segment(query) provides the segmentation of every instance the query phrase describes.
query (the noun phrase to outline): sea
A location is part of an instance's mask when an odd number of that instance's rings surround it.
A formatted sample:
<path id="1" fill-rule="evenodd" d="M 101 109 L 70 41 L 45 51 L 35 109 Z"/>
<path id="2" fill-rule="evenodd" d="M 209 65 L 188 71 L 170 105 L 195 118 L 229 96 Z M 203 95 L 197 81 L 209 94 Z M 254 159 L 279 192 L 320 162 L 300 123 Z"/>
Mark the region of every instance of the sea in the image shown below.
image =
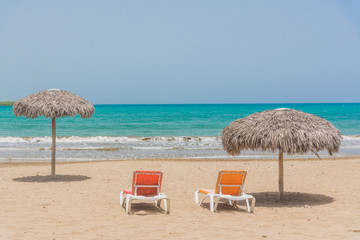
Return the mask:
<path id="1" fill-rule="evenodd" d="M 132 105 L 95 105 L 95 112 L 91 118 L 83 119 L 79 116 L 58 118 L 56 122 L 57 139 L 56 160 L 65 162 L 72 161 L 130 160 L 135 159 L 267 159 L 277 158 L 277 153 L 267 152 L 244 151 L 238 156 L 230 156 L 223 150 L 220 136 L 222 129 L 235 120 L 260 111 L 279 108 L 291 108 L 316 115 L 329 121 L 343 133 L 340 151 L 332 157 L 345 157 L 360 156 L 360 103 L 315 103 L 313 104 L 154 104 Z M 0 162 L 47 162 L 51 157 L 51 119 L 40 117 L 33 119 L 22 117 L 15 117 L 10 106 L 0 106 Z M 313 152 L 302 155 L 284 156 L 288 158 L 317 158 Z M 320 158 L 328 157 L 327 151 L 318 152 Z"/>

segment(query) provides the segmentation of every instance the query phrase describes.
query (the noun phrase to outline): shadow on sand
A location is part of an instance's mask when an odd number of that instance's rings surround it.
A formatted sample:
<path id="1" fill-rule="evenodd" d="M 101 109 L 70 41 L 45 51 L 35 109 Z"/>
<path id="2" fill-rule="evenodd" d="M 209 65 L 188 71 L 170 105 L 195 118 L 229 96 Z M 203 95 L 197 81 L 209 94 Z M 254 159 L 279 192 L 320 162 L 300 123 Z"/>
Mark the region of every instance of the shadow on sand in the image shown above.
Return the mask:
<path id="1" fill-rule="evenodd" d="M 296 207 L 301 208 L 327 204 L 331 203 L 335 201 L 335 199 L 326 195 L 305 193 L 295 192 L 288 192 L 284 193 L 284 196 L 282 200 L 278 200 L 278 192 L 261 192 L 257 193 L 248 193 L 256 197 L 255 211 L 256 213 L 256 207 L 269 207 L 273 208 L 284 207 Z M 228 212 L 235 211 L 246 212 L 245 201 L 240 201 L 237 207 L 230 206 L 227 201 L 220 201 L 218 206 L 216 212 Z M 209 209 L 209 205 L 208 201 L 203 203 L 201 207 Z"/>
<path id="2" fill-rule="evenodd" d="M 241 212 L 247 213 L 246 212 L 245 201 L 240 201 L 237 205 L 236 207 L 228 205 L 228 201 L 219 201 L 218 208 L 217 206 L 216 212 L 224 212 L 235 213 L 236 211 Z M 210 211 L 210 204 L 207 202 L 205 202 L 201 204 L 201 207 Z M 255 206 L 255 212 L 256 210 L 256 204 Z"/>
<path id="3" fill-rule="evenodd" d="M 82 181 L 86 180 L 91 179 L 90 177 L 81 175 L 56 175 L 56 178 L 54 179 L 51 178 L 51 175 L 41 176 L 42 175 L 38 175 L 34 176 L 31 176 L 15 178 L 14 177 L 13 181 L 22 182 L 34 182 L 38 183 L 53 182 L 69 182 Z"/>
<path id="4" fill-rule="evenodd" d="M 318 194 L 314 194 L 298 192 L 285 192 L 282 200 L 278 200 L 278 192 L 260 192 L 258 193 L 251 193 L 256 199 L 256 206 L 263 207 L 301 207 L 321 205 L 328 204 L 334 202 L 335 200 L 334 198 L 324 195 Z"/>
<path id="5" fill-rule="evenodd" d="M 165 214 L 165 212 L 163 208 L 159 208 L 154 205 L 153 203 L 149 203 L 137 202 L 133 201 L 131 208 L 131 215 L 138 215 L 142 216 L 151 215 L 156 215 Z"/>

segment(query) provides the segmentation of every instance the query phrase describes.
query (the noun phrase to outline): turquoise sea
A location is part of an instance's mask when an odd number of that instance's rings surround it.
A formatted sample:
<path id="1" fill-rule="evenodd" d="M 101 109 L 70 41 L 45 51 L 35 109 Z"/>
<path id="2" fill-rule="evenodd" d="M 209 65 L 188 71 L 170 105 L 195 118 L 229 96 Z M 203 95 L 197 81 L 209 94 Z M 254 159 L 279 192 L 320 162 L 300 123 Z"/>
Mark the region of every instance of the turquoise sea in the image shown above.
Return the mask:
<path id="1" fill-rule="evenodd" d="M 339 156 L 350 155 L 360 155 L 360 103 L 328 103 L 324 104 L 203 104 L 145 105 L 95 105 L 95 112 L 92 118 L 83 119 L 78 116 L 61 118 L 57 119 L 57 134 L 58 138 L 57 159 L 63 161 L 112 159 L 167 158 L 235 158 L 229 156 L 222 149 L 219 135 L 222 129 L 236 119 L 245 117 L 253 113 L 270 109 L 283 108 L 289 108 L 299 110 L 325 118 L 341 131 L 343 135 L 343 142 Z M 12 114 L 12 107 L 2 106 L 0 110 L 0 161 L 46 161 L 50 158 L 51 134 L 51 120 L 41 117 L 35 119 L 17 118 Z M 239 158 L 272 158 L 274 153 L 267 153 L 245 152 Z M 326 152 L 320 154 L 327 155 Z"/>

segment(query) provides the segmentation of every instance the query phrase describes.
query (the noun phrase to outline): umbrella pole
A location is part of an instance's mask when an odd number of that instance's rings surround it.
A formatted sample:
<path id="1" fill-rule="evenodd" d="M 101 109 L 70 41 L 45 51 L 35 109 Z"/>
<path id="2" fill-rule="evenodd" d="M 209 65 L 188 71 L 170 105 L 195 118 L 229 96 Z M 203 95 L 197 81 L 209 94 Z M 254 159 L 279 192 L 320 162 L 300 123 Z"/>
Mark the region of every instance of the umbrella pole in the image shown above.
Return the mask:
<path id="1" fill-rule="evenodd" d="M 279 150 L 279 175 L 278 179 L 279 191 L 279 199 L 281 200 L 283 197 L 284 186 L 283 173 L 283 150 Z"/>
<path id="2" fill-rule="evenodd" d="M 55 162 L 56 146 L 56 122 L 55 118 L 52 118 L 52 149 L 51 166 L 51 178 L 54 179 L 56 178 L 55 173 Z"/>

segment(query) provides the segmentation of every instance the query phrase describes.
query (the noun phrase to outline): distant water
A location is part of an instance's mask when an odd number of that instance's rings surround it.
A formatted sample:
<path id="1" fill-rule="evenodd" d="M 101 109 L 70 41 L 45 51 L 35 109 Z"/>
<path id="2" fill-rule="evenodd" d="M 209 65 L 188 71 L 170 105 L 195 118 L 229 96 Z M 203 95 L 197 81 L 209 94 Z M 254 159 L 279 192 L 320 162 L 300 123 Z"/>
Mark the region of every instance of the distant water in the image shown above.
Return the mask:
<path id="1" fill-rule="evenodd" d="M 325 118 L 341 131 L 343 135 L 341 150 L 336 156 L 347 156 L 360 155 L 360 103 L 344 104 L 337 104 L 197 104 L 175 105 L 95 105 L 96 111 L 91 119 L 82 119 L 78 116 L 61 118 L 57 119 L 57 161 L 64 161 L 114 159 L 167 158 L 235 158 L 226 154 L 222 148 L 219 136 L 223 128 L 238 118 L 242 118 L 256 112 L 283 107 L 299 110 Z M 23 117 L 15 118 L 12 112 L 12 107 L 0 107 L 0 161 L 48 161 L 50 157 L 51 137 L 51 120 L 41 117 L 34 119 L 27 119 Z M 276 154 L 249 151 L 236 158 L 274 158 Z M 320 156 L 327 156 L 324 151 Z M 304 157 L 314 156 L 313 154 L 309 154 Z"/>

